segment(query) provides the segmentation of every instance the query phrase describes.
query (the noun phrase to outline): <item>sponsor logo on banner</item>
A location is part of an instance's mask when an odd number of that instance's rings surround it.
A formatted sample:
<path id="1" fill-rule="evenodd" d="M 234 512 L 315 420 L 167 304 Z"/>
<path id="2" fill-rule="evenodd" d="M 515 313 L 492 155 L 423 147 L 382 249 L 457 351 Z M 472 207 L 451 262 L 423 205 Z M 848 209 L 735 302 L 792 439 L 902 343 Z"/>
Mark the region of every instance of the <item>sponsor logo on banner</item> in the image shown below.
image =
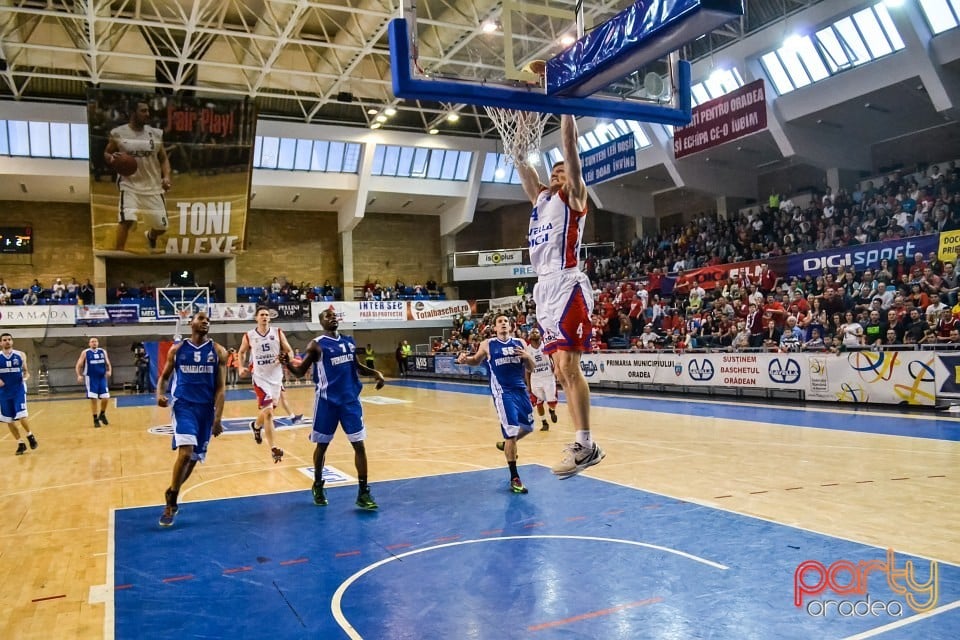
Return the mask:
<path id="1" fill-rule="evenodd" d="M 452 318 L 462 315 L 471 315 L 470 304 L 466 301 L 419 301 L 408 301 L 407 319 L 416 321 Z"/>
<path id="2" fill-rule="evenodd" d="M 693 380 L 702 382 L 711 380 L 714 376 L 715 372 L 714 366 L 710 360 L 706 358 L 699 360 L 692 358 L 688 365 L 688 374 Z"/>
<path id="3" fill-rule="evenodd" d="M 956 262 L 960 256 L 960 230 L 954 230 L 952 231 L 944 231 L 939 234 L 939 243 L 938 258 L 942 261 Z"/>
<path id="4" fill-rule="evenodd" d="M 960 394 L 960 356 L 952 356 L 940 355 L 939 358 L 942 365 L 946 368 L 947 374 L 943 379 L 939 391 L 943 393 L 956 394 Z"/>
<path id="5" fill-rule="evenodd" d="M 346 484 L 357 480 L 336 468 L 325 464 L 321 471 L 321 477 L 326 487 Z M 297 470 L 310 479 L 311 481 L 315 479 L 315 467 L 310 466 L 308 467 L 299 467 Z"/>
<path id="6" fill-rule="evenodd" d="M 789 256 L 788 276 L 812 274 L 818 274 L 825 268 L 833 270 L 842 267 L 854 267 L 855 271 L 862 271 L 866 268 L 878 265 L 883 258 L 893 263 L 897 256 L 904 255 L 911 259 L 917 252 L 926 255 L 937 250 L 939 245 L 939 234 L 932 235 L 912 237 L 908 239 L 898 239 L 861 245 L 855 247 L 843 247 L 798 255 Z"/>
<path id="7" fill-rule="evenodd" d="M 725 355 L 721 357 L 720 371 L 722 378 L 721 382 L 725 385 L 746 386 L 753 386 L 757 384 L 757 379 L 760 373 L 760 369 L 758 363 L 758 359 L 756 355 Z"/>
<path id="8" fill-rule="evenodd" d="M 140 306 L 133 304 L 129 305 L 119 304 L 117 305 L 102 305 L 80 306 L 76 307 L 77 322 L 85 324 L 99 324 L 103 323 L 124 324 L 134 324 L 139 322 L 140 314 Z"/>
<path id="9" fill-rule="evenodd" d="M 780 358 L 772 358 L 768 365 L 768 374 L 771 381 L 781 384 L 793 384 L 800 380 L 801 375 L 801 371 L 799 363 L 791 357 L 784 360 Z"/>
<path id="10" fill-rule="evenodd" d="M 580 154 L 581 160 L 582 174 L 586 185 L 590 186 L 613 178 L 618 176 L 636 171 L 636 154 L 635 137 L 633 133 L 629 133 L 587 152 Z"/>
<path id="11" fill-rule="evenodd" d="M 25 305 L 21 306 L 0 306 L 0 326 L 8 327 L 15 326 L 63 325 L 74 325 L 76 318 L 75 306 L 71 305 L 42 306 L 32 305 Z"/>
<path id="12" fill-rule="evenodd" d="M 492 263 L 486 266 L 454 267 L 453 280 L 460 281 L 491 280 L 533 277 L 536 275 L 531 265 L 494 264 Z"/>
<path id="13" fill-rule="evenodd" d="M 515 250 L 513 251 L 480 252 L 478 255 L 478 264 L 482 266 L 487 265 L 514 264 L 520 264 L 522 261 L 522 252 Z"/>
<path id="14" fill-rule="evenodd" d="M 598 368 L 596 364 L 592 360 L 582 359 L 580 363 L 581 370 L 586 378 L 590 378 L 597 374 Z"/>
<path id="15" fill-rule="evenodd" d="M 214 303 L 207 305 L 207 310 L 211 321 L 245 321 L 255 318 L 256 307 L 256 303 Z"/>
<path id="16" fill-rule="evenodd" d="M 767 128 L 767 108 L 765 96 L 764 81 L 760 79 L 693 108 L 690 125 L 676 128 L 674 132 L 674 152 L 677 159 L 739 138 Z"/>
<path id="17" fill-rule="evenodd" d="M 229 418 L 222 419 L 223 434 L 230 435 L 247 434 L 251 434 L 250 423 L 255 420 L 255 416 L 247 416 L 249 417 Z M 287 417 L 274 417 L 274 427 L 278 430 L 285 430 L 298 429 L 308 427 L 312 427 L 313 421 L 313 417 L 309 415 L 305 415 L 297 422 L 293 422 L 291 418 Z M 148 428 L 148 433 L 168 436 L 173 435 L 174 431 L 172 424 L 167 424 Z"/>

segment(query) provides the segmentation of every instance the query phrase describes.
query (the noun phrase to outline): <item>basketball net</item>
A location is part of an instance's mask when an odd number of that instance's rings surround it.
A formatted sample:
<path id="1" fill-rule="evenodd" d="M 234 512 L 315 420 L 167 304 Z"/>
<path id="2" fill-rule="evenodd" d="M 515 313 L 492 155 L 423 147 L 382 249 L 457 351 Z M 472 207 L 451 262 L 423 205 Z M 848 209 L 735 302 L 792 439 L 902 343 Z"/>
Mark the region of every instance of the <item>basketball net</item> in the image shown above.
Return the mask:
<path id="1" fill-rule="evenodd" d="M 486 112 L 494 124 L 503 142 L 505 153 L 508 161 L 514 164 L 530 165 L 529 157 L 540 152 L 541 140 L 545 124 L 550 114 L 497 107 L 485 107 Z"/>
<path id="2" fill-rule="evenodd" d="M 189 321 L 192 310 L 190 306 L 179 309 L 178 308 L 175 328 L 173 338 L 173 342 L 180 342 L 182 339 L 182 335 L 181 331 L 183 326 L 189 326 Z"/>

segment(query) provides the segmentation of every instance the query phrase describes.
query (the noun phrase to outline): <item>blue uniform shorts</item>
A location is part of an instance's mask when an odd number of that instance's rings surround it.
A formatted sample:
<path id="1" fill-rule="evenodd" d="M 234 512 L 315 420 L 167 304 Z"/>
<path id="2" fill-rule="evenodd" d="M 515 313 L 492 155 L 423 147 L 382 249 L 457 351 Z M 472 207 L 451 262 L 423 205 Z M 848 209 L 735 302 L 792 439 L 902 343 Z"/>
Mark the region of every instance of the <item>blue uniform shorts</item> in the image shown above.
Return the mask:
<path id="1" fill-rule="evenodd" d="M 0 422 L 9 423 L 28 417 L 25 389 L 20 392 L 9 396 L 0 394 Z"/>
<path id="2" fill-rule="evenodd" d="M 493 393 L 493 400 L 501 425 L 501 429 L 505 438 L 512 438 L 517 436 L 521 430 L 526 431 L 532 431 L 534 422 L 533 409 L 526 389 L 502 389 Z"/>
<path id="3" fill-rule="evenodd" d="M 331 442 L 338 425 L 341 425 L 350 442 L 360 442 L 366 439 L 366 433 L 363 421 L 361 404 L 359 400 L 344 404 L 334 404 L 322 398 L 317 397 L 314 410 L 314 417 L 313 430 L 310 435 L 310 440 L 315 443 L 327 443 Z"/>
<path id="4" fill-rule="evenodd" d="M 85 382 L 87 397 L 95 399 L 103 399 L 110 398 L 106 375 L 103 376 L 85 376 Z"/>
<path id="5" fill-rule="evenodd" d="M 191 459 L 203 461 L 207 451 L 207 447 L 212 434 L 212 426 L 215 416 L 215 409 L 213 404 L 199 404 L 178 400 L 173 403 L 172 414 L 172 424 L 174 431 L 171 447 L 175 450 L 182 445 L 193 445 L 194 449 Z"/>

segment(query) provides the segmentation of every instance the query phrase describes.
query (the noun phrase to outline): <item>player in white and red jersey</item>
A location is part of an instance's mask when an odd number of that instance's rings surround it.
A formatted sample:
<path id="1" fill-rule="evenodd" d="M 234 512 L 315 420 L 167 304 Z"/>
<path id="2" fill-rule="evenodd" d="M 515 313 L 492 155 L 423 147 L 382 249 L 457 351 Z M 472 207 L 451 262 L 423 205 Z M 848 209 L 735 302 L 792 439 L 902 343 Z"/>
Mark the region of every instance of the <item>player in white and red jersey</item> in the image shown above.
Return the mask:
<path id="1" fill-rule="evenodd" d="M 281 353 L 291 356 L 292 350 L 281 329 L 270 327 L 270 314 L 267 308 L 259 307 L 255 315 L 257 327 L 248 331 L 244 334 L 238 354 L 241 364 L 240 375 L 245 376 L 248 370 L 246 357 L 249 352 L 252 369 L 253 384 L 257 399 L 258 416 L 250 425 L 257 443 L 261 443 L 265 434 L 274 462 L 281 462 L 284 450 L 274 445 L 274 411 L 281 397 L 284 373 L 282 364 L 279 357 Z"/>
<path id="2" fill-rule="evenodd" d="M 529 333 L 529 341 L 524 350 L 533 358 L 534 366 L 532 371 L 527 372 L 526 379 L 532 401 L 542 422 L 541 431 L 549 431 L 549 424 L 545 416 L 544 403 L 549 409 L 550 421 L 557 423 L 557 415 L 555 410 L 557 403 L 557 382 L 553 370 L 553 364 L 549 356 L 544 353 L 541 335 L 538 329 L 534 326 Z"/>
<path id="3" fill-rule="evenodd" d="M 593 306 L 592 288 L 586 275 L 579 269 L 578 259 L 588 201 L 577 145 L 577 128 L 573 116 L 563 115 L 561 119 L 561 148 L 565 160 L 557 163 L 551 169 L 549 187 L 542 184 L 536 171 L 520 158 L 516 165 L 525 192 L 533 205 L 528 228 L 528 244 L 531 263 L 539 278 L 533 293 L 537 319 L 543 334 L 545 352 L 552 356 L 555 373 L 567 396 L 567 403 L 576 432 L 576 441 L 565 449 L 562 461 L 553 467 L 553 472 L 562 479 L 571 477 L 586 468 L 599 463 L 605 454 L 592 439 L 590 428 L 590 396 L 588 384 L 580 368 L 581 354 L 590 350 L 591 314 Z"/>

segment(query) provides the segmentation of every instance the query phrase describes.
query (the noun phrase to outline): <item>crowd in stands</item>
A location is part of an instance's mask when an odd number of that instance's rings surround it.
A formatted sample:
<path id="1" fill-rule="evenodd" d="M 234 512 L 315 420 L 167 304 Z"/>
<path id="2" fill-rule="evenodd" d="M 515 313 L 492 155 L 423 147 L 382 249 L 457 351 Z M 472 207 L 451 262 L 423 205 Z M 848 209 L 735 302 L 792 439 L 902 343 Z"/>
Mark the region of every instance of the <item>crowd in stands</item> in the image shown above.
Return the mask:
<path id="1" fill-rule="evenodd" d="M 29 286 L 24 287 L 8 286 L 2 277 L 0 280 L 0 305 L 36 305 L 81 304 L 86 305 L 94 303 L 95 293 L 94 285 L 87 279 L 82 285 L 74 278 L 70 278 L 66 284 L 62 278 L 58 278 L 48 287 L 35 278 Z"/>
<path id="2" fill-rule="evenodd" d="M 588 259 L 585 268 L 595 287 L 594 342 L 600 348 L 630 348 L 636 350 L 705 348 L 789 350 L 835 350 L 886 345 L 960 343 L 957 266 L 939 261 L 936 254 L 903 256 L 859 272 L 843 267 L 803 278 L 784 279 L 764 265 L 759 276 L 731 278 L 708 290 L 699 284 L 670 296 L 660 294 L 664 276 L 690 269 L 960 229 L 960 171 L 952 161 L 944 172 L 936 165 L 925 174 L 904 178 L 899 172 L 865 184 L 851 193 L 842 189 L 810 197 L 804 205 L 773 194 L 766 205 L 725 218 L 704 215 L 665 234 L 636 240 L 605 259 Z"/>
<path id="3" fill-rule="evenodd" d="M 411 285 L 407 284 L 402 278 L 398 277 L 392 286 L 384 286 L 379 279 L 368 277 L 365 282 L 362 291 L 362 299 L 367 301 L 380 300 L 431 300 L 445 299 L 443 287 L 439 286 L 435 280 L 431 277 L 423 284 L 418 280 Z"/>
<path id="4" fill-rule="evenodd" d="M 960 169 L 951 161 L 944 170 L 934 165 L 926 172 L 905 177 L 899 172 L 865 183 L 852 192 L 842 189 L 809 196 L 803 203 L 774 193 L 765 205 L 724 218 L 708 214 L 659 235 L 637 239 L 604 258 L 589 257 L 583 265 L 594 286 L 593 342 L 596 349 L 629 349 L 635 351 L 706 349 L 800 351 L 834 351 L 892 345 L 960 344 L 959 265 L 941 262 L 935 253 L 902 256 L 858 272 L 848 267 L 825 269 L 817 276 L 783 278 L 764 264 L 758 275 L 730 278 L 707 290 L 700 284 L 665 295 L 661 288 L 665 278 L 685 270 L 960 229 Z M 431 346 L 434 352 L 467 350 L 492 333 L 493 310 L 478 319 L 458 319 L 448 337 L 436 339 Z M 511 311 L 517 321 L 516 336 L 524 339 L 535 318 L 535 306 L 520 282 L 517 307 Z"/>
<path id="5" fill-rule="evenodd" d="M 321 286 L 315 286 L 311 283 L 302 281 L 299 284 L 293 281 L 288 281 L 284 276 L 275 277 L 265 286 L 241 286 L 237 288 L 237 302 L 254 302 L 265 307 L 274 304 L 288 304 L 318 301 L 331 301 L 343 299 L 341 290 L 333 285 L 329 279 Z"/>

